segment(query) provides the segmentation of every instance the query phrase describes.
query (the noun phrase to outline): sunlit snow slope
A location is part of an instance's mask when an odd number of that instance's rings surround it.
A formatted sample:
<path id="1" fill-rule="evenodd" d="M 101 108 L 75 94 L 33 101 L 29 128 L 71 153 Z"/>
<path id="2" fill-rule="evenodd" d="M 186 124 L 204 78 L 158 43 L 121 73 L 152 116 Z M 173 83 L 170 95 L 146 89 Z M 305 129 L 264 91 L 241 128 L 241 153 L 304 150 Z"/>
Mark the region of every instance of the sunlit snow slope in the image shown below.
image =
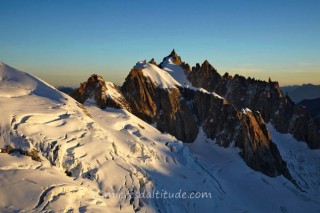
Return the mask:
<path id="1" fill-rule="evenodd" d="M 161 69 L 157 66 L 153 64 L 142 61 L 143 62 L 138 62 L 135 66 L 135 68 L 141 68 L 143 72 L 143 74 L 151 79 L 153 83 L 155 83 L 158 87 L 163 88 L 173 88 L 177 86 L 181 86 L 181 84 L 177 81 L 169 74 L 165 71 Z"/>
<path id="2" fill-rule="evenodd" d="M 0 64 L 0 149 L 5 150 L 9 146 L 18 150 L 38 150 L 42 162 L 35 161 L 17 151 L 10 154 L 0 152 L 0 211 L 6 212 L 19 211 L 50 211 L 61 212 L 70 210 L 84 212 L 237 212 L 297 212 L 301 211 L 312 212 L 320 212 L 319 196 L 316 191 L 302 186 L 308 192 L 301 192 L 284 177 L 271 178 L 250 169 L 239 157 L 238 150 L 221 148 L 206 138 L 201 130 L 195 143 L 186 146 L 170 135 L 160 133 L 157 129 L 124 110 L 107 108 L 106 110 L 101 110 L 89 102 L 85 104 L 85 108 L 71 98 L 31 75 L 16 70 L 4 64 Z M 153 199 L 134 196 L 144 192 L 177 192 L 181 190 L 189 195 L 193 192 L 206 192 L 211 194 L 211 198 L 193 199 L 189 198 Z M 311 181 L 317 180 L 318 172 L 311 172 L 314 178 L 303 177 L 310 187 L 320 187 Z M 319 152 L 314 152 L 311 159 L 320 160 Z M 291 148 L 284 145 L 280 152 L 287 153 Z M 316 164 L 311 164 L 307 171 L 315 171 Z M 302 168 L 307 168 L 305 164 L 301 163 Z M 116 197 L 124 194 L 128 196 Z M 277 139 L 281 140 L 281 134 Z"/>
<path id="3" fill-rule="evenodd" d="M 222 97 L 217 94 L 213 92 L 209 92 L 206 90 L 202 88 L 197 88 L 192 86 L 192 85 L 187 79 L 184 69 L 179 65 L 172 63 L 171 59 L 169 56 L 162 64 L 163 68 L 162 69 L 155 65 L 144 61 L 139 62 L 133 67 L 142 69 L 144 76 L 149 77 L 150 80 L 158 87 L 164 89 L 170 89 L 180 87 L 186 87 L 190 89 L 196 90 L 204 93 L 211 94 L 222 99 Z"/>

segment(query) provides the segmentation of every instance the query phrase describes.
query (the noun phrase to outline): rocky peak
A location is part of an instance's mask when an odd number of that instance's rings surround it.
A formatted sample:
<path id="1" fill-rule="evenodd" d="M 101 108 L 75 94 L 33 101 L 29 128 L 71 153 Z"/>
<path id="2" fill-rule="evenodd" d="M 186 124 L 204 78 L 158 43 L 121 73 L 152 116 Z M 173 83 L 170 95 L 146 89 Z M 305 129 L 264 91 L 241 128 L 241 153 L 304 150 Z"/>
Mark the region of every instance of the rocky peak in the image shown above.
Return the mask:
<path id="1" fill-rule="evenodd" d="M 171 53 L 167 57 L 163 58 L 163 60 L 159 65 L 159 67 L 163 69 L 164 68 L 171 65 L 175 65 L 179 66 L 184 70 L 185 74 L 187 74 L 191 72 L 191 68 L 189 64 L 188 64 L 183 61 L 182 60 L 180 56 L 176 53 L 174 49 L 173 49 Z"/>
<path id="2" fill-rule="evenodd" d="M 206 71 L 209 72 L 217 72 L 217 70 L 207 61 L 209 60 L 206 60 L 202 63 L 201 68 L 201 69 Z"/>
<path id="3" fill-rule="evenodd" d="M 154 58 L 152 58 L 148 63 L 152 64 L 157 66 L 157 64 Z"/>
<path id="4" fill-rule="evenodd" d="M 231 80 L 232 78 L 232 76 L 227 72 L 221 77 L 226 80 Z"/>
<path id="5" fill-rule="evenodd" d="M 98 100 L 99 103 L 102 98 L 103 100 L 103 95 L 107 89 L 105 83 L 105 82 L 102 77 L 96 74 L 94 74 L 90 76 L 86 82 L 81 83 L 79 88 L 75 90 L 71 93 L 71 96 L 76 96 L 76 98 L 74 98 L 80 102 L 80 103 L 84 103 L 88 98 L 93 98 L 97 100 Z"/>
<path id="6" fill-rule="evenodd" d="M 177 57 L 178 56 L 175 51 L 175 49 L 173 49 L 170 54 L 169 57 Z"/>
<path id="7" fill-rule="evenodd" d="M 174 49 L 170 55 L 172 59 L 172 62 L 175 64 L 181 64 L 182 62 L 181 57 L 175 53 Z"/>
<path id="8" fill-rule="evenodd" d="M 208 67 L 212 67 L 210 63 L 209 63 L 207 59 L 202 63 L 202 67 L 206 67 L 208 70 Z"/>
<path id="9" fill-rule="evenodd" d="M 125 99 L 123 97 L 118 87 L 112 83 L 104 81 L 103 77 L 95 74 L 92 74 L 86 82 L 81 83 L 79 88 L 70 93 L 70 96 L 77 100 L 78 102 L 83 103 L 88 100 L 92 101 L 101 108 L 111 107 L 116 108 L 124 108 L 130 110 Z"/>
<path id="10" fill-rule="evenodd" d="M 163 60 L 160 65 L 160 68 L 163 63 L 168 63 L 168 60 L 171 60 L 172 63 L 177 64 L 179 65 L 183 63 L 180 56 L 176 53 L 174 49 L 173 49 L 171 53 L 166 57 Z"/>
<path id="11" fill-rule="evenodd" d="M 194 85 L 192 86 L 203 88 L 207 90 L 210 89 L 215 86 L 221 81 L 221 77 L 220 75 L 212 65 L 206 60 L 201 65 L 197 63 L 195 67 L 192 67 L 192 69 L 190 73 L 189 73 L 187 77 L 189 81 Z"/>

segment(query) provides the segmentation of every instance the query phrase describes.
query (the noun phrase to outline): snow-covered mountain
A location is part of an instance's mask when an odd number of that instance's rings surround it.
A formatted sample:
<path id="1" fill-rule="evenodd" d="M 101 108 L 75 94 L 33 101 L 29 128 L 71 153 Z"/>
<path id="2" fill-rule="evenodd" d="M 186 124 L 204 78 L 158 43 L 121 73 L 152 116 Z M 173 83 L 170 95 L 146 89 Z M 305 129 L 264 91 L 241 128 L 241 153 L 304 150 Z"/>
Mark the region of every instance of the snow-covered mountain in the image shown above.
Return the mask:
<path id="1" fill-rule="evenodd" d="M 0 132 L 0 211 L 5 212 L 65 212 L 69 211 L 80 212 L 228 212 L 236 211 L 247 212 L 320 212 L 320 178 L 319 169 L 320 155 L 319 150 L 310 150 L 306 144 L 298 142 L 291 135 L 278 133 L 269 122 L 268 129 L 258 114 L 248 110 L 239 111 L 235 109 L 224 99 L 214 93 L 199 89 L 195 89 L 187 82 L 185 87 L 181 79 L 169 73 L 176 71 L 169 59 L 170 66 L 165 69 L 165 63 L 160 68 L 151 63 L 138 64 L 127 77 L 125 85 L 120 88 L 94 75 L 74 93 L 83 105 L 37 78 L 2 63 L 0 65 Z M 170 134 L 162 133 L 157 128 L 186 119 L 185 122 L 191 121 L 186 115 L 191 103 L 199 106 L 194 128 L 197 129 L 193 143 L 183 143 Z M 244 132 L 238 135 L 245 136 L 242 142 L 240 136 L 237 147 L 231 143 L 224 144 L 227 135 L 222 132 L 234 130 L 229 126 L 221 126 L 213 129 L 205 125 L 220 125 L 215 119 L 225 119 L 225 123 L 241 125 Z M 287 170 L 294 180 L 284 177 L 283 165 L 274 165 L 274 173 L 268 175 L 255 171 L 263 168 L 253 166 L 272 165 L 268 160 L 273 159 L 273 163 L 281 164 L 283 158 L 287 163 Z M 252 156 L 266 163 L 250 164 L 246 156 Z M 202 103 L 212 113 L 202 114 Z M 251 151 L 254 145 L 257 149 L 252 155 L 242 152 Z M 191 98 L 199 98 L 198 104 L 191 102 Z M 140 100 L 130 101 L 137 97 L 134 93 L 139 93 Z M 169 117 L 162 117 L 166 112 L 168 106 Z M 194 113 L 190 109 L 190 116 L 195 117 Z M 209 130 L 220 131 L 209 134 Z M 162 101 L 162 109 L 157 101 Z M 156 100 L 157 94 L 163 97 Z M 274 151 L 275 147 L 279 147 L 279 151 Z M 172 109 L 178 110 L 172 114 Z"/>
<path id="2" fill-rule="evenodd" d="M 199 64 L 192 68 L 181 60 L 174 50 L 157 66 L 153 58 L 148 64 L 145 60 L 136 64 L 130 72 L 122 86 L 117 88 L 127 109 L 135 115 L 158 128 L 162 132 L 167 132 L 184 142 L 193 143 L 202 127 L 207 137 L 226 147 L 235 145 L 241 149 L 241 154 L 246 163 L 252 168 L 271 176 L 283 175 L 294 182 L 276 146 L 272 141 L 266 123 L 271 122 L 277 130 L 283 133 L 291 132 L 294 137 L 307 143 L 310 148 L 318 148 L 320 144 L 320 128 L 318 123 L 310 117 L 307 111 L 301 107 L 296 105 L 287 97 L 283 96 L 277 82 L 266 82 L 244 77 L 237 75 L 233 77 L 227 74 L 222 76 L 211 66 L 207 60 L 200 66 Z M 82 85 L 104 85 L 100 82 L 91 83 L 91 78 L 82 84 L 80 88 L 70 95 L 82 103 L 89 97 L 87 92 L 83 89 Z M 95 95 L 96 103 L 104 108 L 109 105 L 110 100 L 103 101 Z M 104 93 L 105 87 L 97 87 L 95 93 Z"/>

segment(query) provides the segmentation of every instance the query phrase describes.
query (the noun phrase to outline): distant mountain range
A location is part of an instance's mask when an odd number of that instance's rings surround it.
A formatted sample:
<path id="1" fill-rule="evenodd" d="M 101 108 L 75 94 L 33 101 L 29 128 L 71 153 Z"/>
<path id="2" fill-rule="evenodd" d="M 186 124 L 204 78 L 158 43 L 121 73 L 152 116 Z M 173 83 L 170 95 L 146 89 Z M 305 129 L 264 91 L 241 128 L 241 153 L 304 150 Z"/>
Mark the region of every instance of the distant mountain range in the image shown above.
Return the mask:
<path id="1" fill-rule="evenodd" d="M 285 95 L 287 92 L 289 96 L 295 103 L 297 103 L 306 99 L 313 99 L 320 98 L 320 85 L 306 84 L 304 84 L 302 85 L 287 86 L 281 87 L 281 89 Z"/>
<path id="2" fill-rule="evenodd" d="M 63 86 L 60 86 L 56 88 L 58 89 L 58 90 L 67 94 L 71 93 L 74 89 L 75 88 Z"/>

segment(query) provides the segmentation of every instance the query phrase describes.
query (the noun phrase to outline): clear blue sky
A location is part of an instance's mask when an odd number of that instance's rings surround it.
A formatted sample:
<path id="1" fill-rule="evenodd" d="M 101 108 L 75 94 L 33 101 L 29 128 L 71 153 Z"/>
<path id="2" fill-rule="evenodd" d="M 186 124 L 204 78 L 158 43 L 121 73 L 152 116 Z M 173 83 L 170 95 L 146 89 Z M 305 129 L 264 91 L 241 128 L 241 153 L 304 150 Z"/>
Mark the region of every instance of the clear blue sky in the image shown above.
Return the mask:
<path id="1" fill-rule="evenodd" d="M 271 0 L 267 1 L 253 0 L 159 1 L 137 0 L 133 1 L 83 0 L 0 0 L 0 60 L 12 66 L 38 76 L 55 85 L 77 85 L 80 81 L 84 81 L 91 73 L 98 73 L 104 76 L 106 80 L 121 84 L 133 65 L 140 60 L 154 58 L 159 63 L 174 47 L 183 60 L 193 65 L 206 59 L 221 73 L 228 71 L 233 74 L 237 73 L 262 79 L 267 79 L 270 75 L 273 80 L 278 80 L 282 85 L 308 83 L 320 84 L 320 0 Z"/>

